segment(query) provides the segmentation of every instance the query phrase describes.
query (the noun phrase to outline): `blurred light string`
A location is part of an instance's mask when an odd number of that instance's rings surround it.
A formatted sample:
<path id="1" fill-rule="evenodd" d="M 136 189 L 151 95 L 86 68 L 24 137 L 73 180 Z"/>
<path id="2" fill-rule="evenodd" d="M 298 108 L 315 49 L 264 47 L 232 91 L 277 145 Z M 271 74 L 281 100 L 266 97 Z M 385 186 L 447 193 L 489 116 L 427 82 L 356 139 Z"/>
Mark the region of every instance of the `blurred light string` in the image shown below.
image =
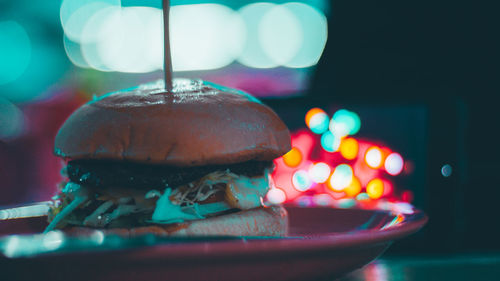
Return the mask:
<path id="1" fill-rule="evenodd" d="M 327 38 L 327 21 L 325 15 L 315 7 L 306 3 L 290 2 L 279 5 L 267 2 L 260 2 L 247 5 L 236 11 L 224 5 L 212 3 L 202 4 L 180 5 L 171 7 L 171 43 L 174 71 L 205 70 L 221 68 L 237 61 L 249 67 L 260 68 L 269 68 L 283 66 L 294 68 L 303 68 L 315 65 L 322 54 Z M 95 0 L 89 1 L 63 0 L 60 11 L 61 23 L 65 34 L 64 43 L 67 56 L 77 66 L 106 71 L 132 72 L 143 73 L 161 69 L 163 61 L 161 11 L 157 8 L 136 6 L 123 8 L 120 0 Z"/>

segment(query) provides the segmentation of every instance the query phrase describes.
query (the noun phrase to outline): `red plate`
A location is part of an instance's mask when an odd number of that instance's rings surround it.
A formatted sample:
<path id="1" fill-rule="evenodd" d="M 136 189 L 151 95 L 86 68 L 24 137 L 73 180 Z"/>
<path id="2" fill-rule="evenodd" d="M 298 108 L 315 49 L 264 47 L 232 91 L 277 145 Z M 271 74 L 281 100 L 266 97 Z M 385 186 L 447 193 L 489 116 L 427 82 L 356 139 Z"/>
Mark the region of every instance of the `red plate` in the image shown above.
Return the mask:
<path id="1" fill-rule="evenodd" d="M 69 237 L 59 232 L 48 235 L 10 235 L 0 238 L 0 272 L 11 279 L 66 280 L 251 280 L 308 280 L 334 278 L 367 264 L 381 254 L 395 239 L 399 239 L 417 231 L 426 223 L 427 218 L 420 210 L 408 215 L 395 215 L 387 212 L 349 209 L 311 208 L 288 207 L 291 229 L 289 237 L 281 238 L 234 237 L 190 238 L 162 238 L 147 236 L 127 240 L 116 236 L 103 236 L 97 233 L 91 237 Z M 39 231 L 44 223 L 39 219 L 20 219 L 0 222 L 0 233 L 25 231 Z"/>

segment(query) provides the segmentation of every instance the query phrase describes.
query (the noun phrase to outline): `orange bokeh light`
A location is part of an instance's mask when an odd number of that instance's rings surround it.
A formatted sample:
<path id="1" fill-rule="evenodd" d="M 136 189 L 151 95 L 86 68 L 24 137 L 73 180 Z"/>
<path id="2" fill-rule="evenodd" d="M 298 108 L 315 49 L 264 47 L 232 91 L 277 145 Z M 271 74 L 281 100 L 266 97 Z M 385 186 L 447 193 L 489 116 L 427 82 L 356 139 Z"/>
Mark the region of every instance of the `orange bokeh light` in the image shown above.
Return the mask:
<path id="1" fill-rule="evenodd" d="M 361 184 L 358 178 L 357 177 L 353 177 L 350 185 L 343 190 L 346 194 L 346 196 L 350 197 L 354 197 L 360 193 L 362 188 L 361 189 Z"/>
<path id="2" fill-rule="evenodd" d="M 379 198 L 383 195 L 384 191 L 384 184 L 382 180 L 378 178 L 375 178 L 368 183 L 366 187 L 366 192 L 370 198 L 374 199 L 378 199 Z"/>
<path id="3" fill-rule="evenodd" d="M 302 161 L 303 157 L 301 152 L 298 148 L 294 147 L 289 151 L 289 152 L 284 155 L 283 156 L 283 160 L 286 165 L 290 167 L 295 167 L 299 166 Z"/>
<path id="4" fill-rule="evenodd" d="M 340 148 L 340 152 L 343 157 L 348 160 L 352 160 L 356 158 L 358 153 L 359 147 L 358 141 L 356 139 L 352 138 L 345 138 L 341 140 Z"/>
<path id="5" fill-rule="evenodd" d="M 308 127 L 310 126 L 310 121 L 313 116 L 319 113 L 325 113 L 326 115 L 325 111 L 319 108 L 311 108 L 307 113 L 305 117 L 305 122 Z"/>

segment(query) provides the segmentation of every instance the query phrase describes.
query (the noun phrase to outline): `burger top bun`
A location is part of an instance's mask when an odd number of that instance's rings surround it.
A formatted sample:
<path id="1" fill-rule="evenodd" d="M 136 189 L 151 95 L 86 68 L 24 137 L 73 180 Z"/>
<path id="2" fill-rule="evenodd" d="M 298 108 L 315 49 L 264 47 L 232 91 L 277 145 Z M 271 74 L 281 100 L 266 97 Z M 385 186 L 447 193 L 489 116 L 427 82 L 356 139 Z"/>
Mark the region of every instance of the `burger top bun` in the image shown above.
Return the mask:
<path id="1" fill-rule="evenodd" d="M 251 160 L 265 161 L 274 159 L 288 152 L 291 148 L 289 131 L 280 118 L 268 107 L 262 104 L 255 98 L 243 92 L 199 80 L 175 79 L 173 93 L 165 93 L 162 81 L 142 85 L 138 87 L 108 94 L 92 100 L 75 111 L 65 122 L 60 129 L 55 140 L 55 154 L 66 159 L 93 159 L 122 160 L 143 163 L 172 165 L 181 167 L 238 163 Z"/>

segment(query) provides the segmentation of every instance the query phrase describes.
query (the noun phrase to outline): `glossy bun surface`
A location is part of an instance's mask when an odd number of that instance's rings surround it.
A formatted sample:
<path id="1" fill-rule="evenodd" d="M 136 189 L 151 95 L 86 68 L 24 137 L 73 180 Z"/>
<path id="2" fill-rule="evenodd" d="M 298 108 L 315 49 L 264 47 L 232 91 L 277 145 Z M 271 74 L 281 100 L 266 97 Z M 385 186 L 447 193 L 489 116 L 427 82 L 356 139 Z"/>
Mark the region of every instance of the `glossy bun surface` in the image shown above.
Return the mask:
<path id="1" fill-rule="evenodd" d="M 272 160 L 288 152 L 291 148 L 289 131 L 280 118 L 269 108 L 253 97 L 243 92 L 199 80 L 175 79 L 173 93 L 165 93 L 162 81 L 142 85 L 138 87 L 108 94 L 93 100 L 79 108 L 68 118 L 60 129 L 55 140 L 55 154 L 66 159 L 102 159 L 177 166 L 195 166 L 238 163 L 253 160 L 263 161 Z"/>

